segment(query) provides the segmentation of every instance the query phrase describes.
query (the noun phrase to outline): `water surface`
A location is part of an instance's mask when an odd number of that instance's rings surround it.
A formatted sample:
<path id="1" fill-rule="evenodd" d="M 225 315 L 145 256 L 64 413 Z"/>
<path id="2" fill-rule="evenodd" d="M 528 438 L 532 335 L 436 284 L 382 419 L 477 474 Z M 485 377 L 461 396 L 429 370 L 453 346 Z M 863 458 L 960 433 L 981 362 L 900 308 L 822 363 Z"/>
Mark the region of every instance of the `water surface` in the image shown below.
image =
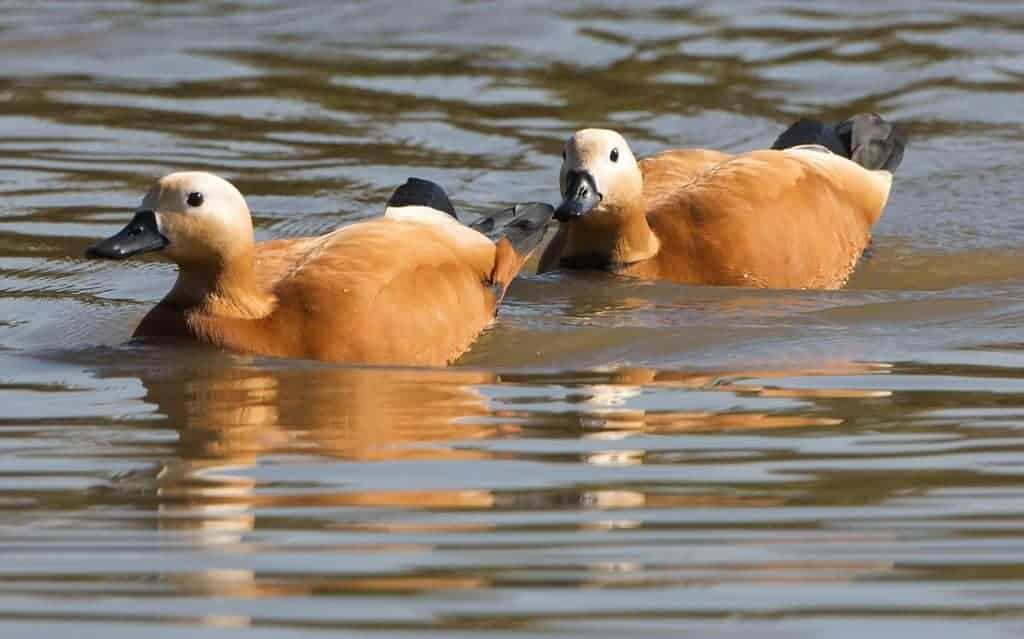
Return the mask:
<path id="1" fill-rule="evenodd" d="M 97 0 L 54 4 L 0 1 L 0 581 L 0 636 L 14 638 L 73 632 L 79 637 L 372 636 L 746 637 L 1005 636 L 1024 631 L 1024 282 L 1020 103 L 1024 95 L 1024 15 L 1016 2 L 713 3 L 648 0 L 628 3 L 474 2 L 307 1 L 296 7 L 260 2 Z M 174 280 L 170 266 L 154 261 L 99 263 L 80 259 L 86 245 L 123 225 L 150 181 L 171 170 L 202 168 L 230 178 L 247 194 L 261 239 L 315 234 L 378 212 L 393 187 L 412 174 L 440 181 L 462 209 L 472 214 L 515 201 L 555 199 L 560 146 L 570 131 L 583 126 L 618 127 L 641 155 L 676 145 L 739 151 L 768 145 L 786 124 L 804 114 L 834 120 L 867 109 L 903 122 L 913 139 L 871 252 L 844 292 L 746 291 L 590 277 L 534 276 L 516 282 L 497 324 L 450 370 L 361 369 L 124 344 L 134 325 Z"/>

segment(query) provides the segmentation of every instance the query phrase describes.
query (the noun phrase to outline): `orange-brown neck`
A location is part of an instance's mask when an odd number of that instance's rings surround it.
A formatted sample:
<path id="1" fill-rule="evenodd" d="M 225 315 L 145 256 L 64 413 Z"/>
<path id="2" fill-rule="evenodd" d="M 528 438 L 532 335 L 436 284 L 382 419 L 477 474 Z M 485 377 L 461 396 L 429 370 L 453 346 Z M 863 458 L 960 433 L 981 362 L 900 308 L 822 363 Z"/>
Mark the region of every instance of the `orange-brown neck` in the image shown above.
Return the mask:
<path id="1" fill-rule="evenodd" d="M 638 201 L 627 209 L 610 211 L 596 211 L 579 219 L 569 223 L 565 248 L 562 253 L 562 258 L 593 258 L 613 264 L 629 264 L 647 260 L 655 256 L 660 248 L 660 243 L 648 224 L 642 202 Z"/>
<path id="2" fill-rule="evenodd" d="M 276 301 L 273 295 L 260 287 L 255 273 L 253 248 L 248 248 L 228 260 L 220 259 L 199 263 L 179 264 L 179 273 L 176 283 L 163 302 L 187 310 L 195 310 L 210 316 L 238 319 L 255 319 L 264 317 L 272 311 Z"/>

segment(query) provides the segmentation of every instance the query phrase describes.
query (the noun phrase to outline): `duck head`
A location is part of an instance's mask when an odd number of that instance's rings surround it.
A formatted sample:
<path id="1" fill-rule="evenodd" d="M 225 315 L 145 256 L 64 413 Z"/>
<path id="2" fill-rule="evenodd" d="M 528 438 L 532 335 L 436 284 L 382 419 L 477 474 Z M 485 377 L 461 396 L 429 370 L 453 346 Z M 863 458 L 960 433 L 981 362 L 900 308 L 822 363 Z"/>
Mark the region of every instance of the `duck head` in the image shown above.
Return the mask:
<path id="1" fill-rule="evenodd" d="M 241 193 L 229 182 L 212 174 L 201 172 L 180 172 L 165 176 L 150 188 L 129 224 L 118 233 L 89 247 L 85 253 L 88 258 L 121 259 L 148 252 L 159 251 L 164 257 L 183 266 L 223 265 L 237 255 L 250 251 L 253 244 L 253 229 L 249 209 Z"/>
<path id="2" fill-rule="evenodd" d="M 616 131 L 601 129 L 585 129 L 576 132 L 566 143 L 563 150 L 563 160 L 560 175 L 560 186 L 563 199 L 553 216 L 562 223 L 582 219 L 597 221 L 620 215 L 630 206 L 640 201 L 642 193 L 642 176 L 636 160 L 625 139 Z"/>

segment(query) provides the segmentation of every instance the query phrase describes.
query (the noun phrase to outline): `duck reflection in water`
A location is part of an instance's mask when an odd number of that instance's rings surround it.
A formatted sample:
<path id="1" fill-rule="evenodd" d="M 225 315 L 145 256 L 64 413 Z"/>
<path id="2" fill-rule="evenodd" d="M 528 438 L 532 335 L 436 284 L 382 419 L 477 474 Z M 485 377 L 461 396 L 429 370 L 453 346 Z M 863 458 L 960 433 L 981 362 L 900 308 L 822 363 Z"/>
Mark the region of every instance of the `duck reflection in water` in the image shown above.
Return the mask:
<path id="1" fill-rule="evenodd" d="M 551 392 L 564 394 L 562 419 L 545 415 L 542 424 L 523 401 L 536 391 L 543 376 L 470 370 L 354 369 L 312 364 L 301 366 L 256 365 L 243 359 L 219 357 L 190 368 L 185 375 L 150 371 L 143 378 L 147 398 L 178 433 L 178 458 L 162 463 L 153 478 L 160 528 L 175 545 L 183 539 L 200 548 L 246 555 L 262 547 L 255 534 L 260 527 L 298 526 L 286 512 L 296 509 L 323 518 L 330 531 L 354 534 L 360 541 L 330 547 L 340 572 L 311 581 L 264 577 L 249 569 L 215 569 L 167 574 L 166 579 L 184 590 L 226 597 L 271 597 L 313 592 L 418 591 L 489 587 L 489 577 L 412 570 L 398 575 L 374 576 L 344 574 L 345 556 L 377 552 L 431 553 L 433 544 L 394 540 L 394 536 L 410 533 L 496 532 L 497 523 L 446 521 L 442 514 L 426 523 L 416 514 L 424 511 L 561 509 L 609 511 L 605 519 L 580 521 L 577 528 L 594 532 L 645 527 L 645 518 L 629 514 L 636 509 L 780 507 L 785 499 L 729 490 L 677 491 L 617 484 L 505 490 L 473 486 L 473 476 L 440 477 L 434 487 L 410 488 L 408 482 L 381 481 L 379 464 L 437 463 L 441 476 L 456 462 L 553 461 L 551 454 L 477 445 L 473 441 L 550 437 L 553 429 L 571 431 L 557 435 L 588 441 L 622 441 L 612 449 L 600 445 L 578 455 L 576 462 L 603 467 L 658 463 L 658 453 L 628 442 L 633 435 L 830 426 L 842 421 L 828 415 L 810 417 L 732 408 L 694 412 L 643 406 L 642 395 L 665 388 L 757 396 L 783 390 L 742 382 L 746 378 L 769 379 L 774 376 L 877 374 L 885 367 L 840 363 L 814 371 L 750 371 L 740 374 L 624 369 L 607 373 L 590 373 Z M 274 481 L 275 469 L 301 457 L 300 473 L 317 464 L 315 457 L 351 465 L 341 474 L 336 467 L 308 480 L 291 476 L 286 484 Z M 827 401 L 827 396 L 808 394 L 807 402 Z M 363 472 L 370 472 L 375 479 L 359 481 Z M 340 474 L 345 481 L 330 485 Z"/>
<path id="2" fill-rule="evenodd" d="M 356 521 L 365 520 L 364 508 L 435 509 L 492 508 L 495 500 L 491 491 L 470 489 L 363 490 L 320 484 L 315 489 L 278 492 L 256 479 L 268 465 L 283 464 L 292 456 L 319 456 L 351 463 L 472 460 L 486 457 L 488 453 L 456 447 L 452 442 L 504 437 L 519 430 L 512 421 L 490 420 L 491 412 L 476 386 L 496 382 L 494 374 L 480 372 L 400 369 L 347 369 L 322 366 L 290 367 L 232 366 L 228 363 L 192 369 L 187 378 L 156 375 L 145 380 L 148 401 L 155 403 L 179 433 L 180 459 L 161 464 L 155 480 L 161 529 L 180 541 L 182 536 L 200 547 L 240 553 L 252 552 L 257 544 L 249 539 L 256 530 L 257 509 L 357 509 Z M 252 570 L 206 570 L 166 575 L 183 589 L 231 597 L 276 596 L 317 591 L 400 591 L 478 587 L 478 578 L 408 575 L 385 577 L 331 576 L 312 583 L 262 578 Z M 430 548 L 404 544 L 375 543 L 334 547 L 333 554 L 399 551 L 422 552 Z M 393 526 L 382 523 L 371 532 L 402 532 L 401 516 Z"/>

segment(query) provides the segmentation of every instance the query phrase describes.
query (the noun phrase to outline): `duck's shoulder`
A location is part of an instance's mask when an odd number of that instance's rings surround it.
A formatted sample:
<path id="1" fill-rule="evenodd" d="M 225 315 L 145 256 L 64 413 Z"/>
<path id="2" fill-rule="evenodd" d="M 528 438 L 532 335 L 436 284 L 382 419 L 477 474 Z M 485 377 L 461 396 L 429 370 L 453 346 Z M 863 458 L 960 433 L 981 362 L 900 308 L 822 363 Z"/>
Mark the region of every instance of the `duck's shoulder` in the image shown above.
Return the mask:
<path id="1" fill-rule="evenodd" d="M 493 317 L 497 295 L 485 283 L 494 265 L 496 248 L 486 237 L 451 218 L 407 211 L 396 215 L 390 214 L 355 223 L 310 241 L 301 247 L 304 254 L 276 284 L 282 322 L 308 325 L 306 345 L 318 357 L 376 363 L 443 364 L 464 351 L 480 329 Z M 344 335 L 343 345 L 339 345 L 338 335 Z"/>
<path id="2" fill-rule="evenodd" d="M 278 293 L 286 293 L 294 289 L 328 295 L 334 290 L 362 291 L 369 295 L 412 269 L 422 271 L 454 265 L 471 270 L 488 271 L 493 264 L 495 247 L 486 237 L 446 214 L 430 209 L 416 210 L 389 210 L 387 214 L 353 223 L 319 237 L 278 240 L 258 244 L 257 273 L 263 283 Z"/>
<path id="3" fill-rule="evenodd" d="M 811 192 L 830 186 L 835 190 L 849 193 L 862 190 L 879 194 L 887 194 L 892 184 L 892 174 L 886 171 L 871 171 L 819 145 L 805 145 L 782 150 L 756 150 L 737 155 L 702 175 L 695 186 L 700 189 L 733 193 L 741 197 L 767 197 L 793 190 Z"/>
<path id="4" fill-rule="evenodd" d="M 316 245 L 318 238 L 303 237 L 272 240 L 256 244 L 255 265 L 257 279 L 262 288 L 270 290 L 283 278 L 309 257 L 310 253 Z"/>
<path id="5" fill-rule="evenodd" d="M 782 150 L 758 150 L 727 157 L 706 167 L 675 188 L 645 193 L 648 220 L 657 234 L 665 236 L 678 232 L 689 232 L 695 227 L 722 229 L 722 225 L 762 223 L 767 219 L 788 217 L 809 208 L 822 212 L 859 210 L 873 223 L 884 206 L 891 184 L 891 174 L 884 171 L 870 171 L 822 147 L 805 146 Z"/>
<path id="6" fill-rule="evenodd" d="M 687 209 L 687 198 L 686 191 L 704 174 L 732 158 L 729 154 L 707 149 L 685 149 L 668 151 L 640 160 L 639 166 L 643 176 L 643 196 L 648 215 L 665 216 L 665 222 L 671 224 L 681 211 Z"/>
<path id="7" fill-rule="evenodd" d="M 666 151 L 639 160 L 639 165 L 645 180 L 658 179 L 665 177 L 691 177 L 711 167 L 734 157 L 730 154 L 712 149 L 695 148 L 693 149 L 679 149 Z"/>
<path id="8" fill-rule="evenodd" d="M 774 210 L 782 211 L 824 203 L 852 205 L 871 211 L 879 211 L 886 201 L 892 181 L 892 175 L 885 171 L 869 171 L 849 160 L 818 146 L 809 145 L 782 150 L 756 150 L 729 157 L 708 167 L 678 188 L 649 193 L 645 190 L 648 217 L 657 219 L 666 224 L 743 217 L 756 212 L 759 219 Z"/>
<path id="9" fill-rule="evenodd" d="M 663 194 L 683 187 L 705 171 L 732 158 L 730 154 L 708 149 L 684 149 L 667 151 L 639 160 L 639 166 L 643 177 L 645 194 L 649 197 Z"/>

